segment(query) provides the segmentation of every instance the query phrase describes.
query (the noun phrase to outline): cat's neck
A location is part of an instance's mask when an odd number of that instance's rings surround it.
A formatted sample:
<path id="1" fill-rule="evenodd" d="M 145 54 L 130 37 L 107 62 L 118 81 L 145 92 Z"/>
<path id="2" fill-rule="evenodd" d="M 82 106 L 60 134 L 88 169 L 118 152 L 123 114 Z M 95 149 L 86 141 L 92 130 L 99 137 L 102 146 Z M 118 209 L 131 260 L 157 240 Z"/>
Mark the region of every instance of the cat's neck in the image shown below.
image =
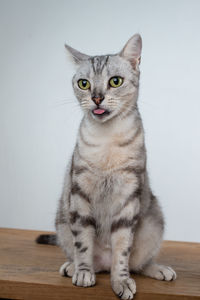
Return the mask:
<path id="1" fill-rule="evenodd" d="M 143 151 L 144 147 L 144 137 L 142 124 L 139 113 L 136 109 L 130 113 L 124 118 L 116 117 L 108 122 L 101 123 L 94 120 L 92 116 L 85 116 L 82 121 L 79 130 L 79 134 L 77 146 L 77 154 L 93 168 L 97 168 L 99 170 L 110 171 L 136 161 L 139 152 Z"/>
<path id="2" fill-rule="evenodd" d="M 131 128 L 135 127 L 142 126 L 142 124 L 140 116 L 138 109 L 134 109 L 134 110 L 128 113 L 124 116 L 116 116 L 109 120 L 105 122 L 101 122 L 97 121 L 89 114 L 84 116 L 82 121 L 80 125 L 86 128 L 89 133 L 98 137 L 98 135 L 106 135 L 108 136 L 117 134 L 121 133 L 121 134 L 125 133 Z"/>

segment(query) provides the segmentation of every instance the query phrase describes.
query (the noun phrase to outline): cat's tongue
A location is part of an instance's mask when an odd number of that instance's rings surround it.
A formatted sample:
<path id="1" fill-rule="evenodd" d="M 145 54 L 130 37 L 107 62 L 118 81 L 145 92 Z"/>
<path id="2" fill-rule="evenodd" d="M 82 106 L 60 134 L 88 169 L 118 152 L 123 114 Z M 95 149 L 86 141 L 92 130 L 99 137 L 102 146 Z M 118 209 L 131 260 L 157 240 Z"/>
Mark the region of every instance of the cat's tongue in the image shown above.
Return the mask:
<path id="1" fill-rule="evenodd" d="M 103 109 L 97 108 L 99 109 L 95 109 L 93 110 L 94 114 L 96 114 L 100 115 L 104 113 L 106 111 Z"/>

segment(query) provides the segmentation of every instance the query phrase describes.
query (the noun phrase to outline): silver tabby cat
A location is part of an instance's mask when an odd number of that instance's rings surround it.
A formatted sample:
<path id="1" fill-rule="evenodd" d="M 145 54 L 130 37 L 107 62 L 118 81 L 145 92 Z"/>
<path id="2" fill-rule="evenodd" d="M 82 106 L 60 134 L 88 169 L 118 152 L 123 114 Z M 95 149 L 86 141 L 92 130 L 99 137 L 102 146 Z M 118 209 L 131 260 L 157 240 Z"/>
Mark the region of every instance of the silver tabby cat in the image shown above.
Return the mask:
<path id="1" fill-rule="evenodd" d="M 163 235 L 164 224 L 162 212 L 156 198 L 152 193 L 149 184 L 146 166 L 146 156 L 143 127 L 137 104 L 140 71 L 139 66 L 141 54 L 142 42 L 140 35 L 135 34 L 126 44 L 120 53 L 114 55 L 92 56 L 85 55 L 66 45 L 67 51 L 71 56 L 77 69 L 72 81 L 75 94 L 84 113 L 80 126 L 76 144 L 71 161 L 67 170 L 62 195 L 60 200 L 56 219 L 57 241 L 66 254 L 67 260 L 60 268 L 61 275 L 71 277 L 74 285 L 86 287 L 93 286 L 96 281 L 95 273 L 102 271 L 110 271 L 112 290 L 122 299 L 132 299 L 136 291 L 136 283 L 129 273 L 133 271 L 160 280 L 172 280 L 176 279 L 176 274 L 172 268 L 157 264 L 154 259 L 159 250 Z"/>

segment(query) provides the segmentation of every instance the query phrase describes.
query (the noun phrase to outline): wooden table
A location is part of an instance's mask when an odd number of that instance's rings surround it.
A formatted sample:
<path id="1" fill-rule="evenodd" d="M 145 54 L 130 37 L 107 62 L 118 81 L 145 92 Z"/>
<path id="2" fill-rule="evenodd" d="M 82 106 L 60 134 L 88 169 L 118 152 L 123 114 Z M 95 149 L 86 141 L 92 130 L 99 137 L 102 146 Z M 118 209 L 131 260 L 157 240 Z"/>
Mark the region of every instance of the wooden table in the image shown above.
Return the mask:
<path id="1" fill-rule="evenodd" d="M 76 287 L 72 285 L 71 278 L 67 278 L 59 276 L 58 269 L 65 260 L 64 253 L 56 246 L 39 245 L 35 243 L 35 237 L 43 232 L 26 230 L 6 229 L 1 228 L 0 231 L 0 298 L 15 299 L 39 299 L 80 300 L 107 300 L 118 299 L 111 290 L 109 274 L 98 274 L 96 286 L 89 288 Z M 200 244 L 194 243 L 164 241 L 158 261 L 164 264 L 170 265 L 176 270 L 178 277 L 176 281 L 172 282 L 159 281 L 142 276 L 134 276 L 137 286 L 137 293 L 134 299 L 137 300 L 171 300 L 200 299 Z"/>

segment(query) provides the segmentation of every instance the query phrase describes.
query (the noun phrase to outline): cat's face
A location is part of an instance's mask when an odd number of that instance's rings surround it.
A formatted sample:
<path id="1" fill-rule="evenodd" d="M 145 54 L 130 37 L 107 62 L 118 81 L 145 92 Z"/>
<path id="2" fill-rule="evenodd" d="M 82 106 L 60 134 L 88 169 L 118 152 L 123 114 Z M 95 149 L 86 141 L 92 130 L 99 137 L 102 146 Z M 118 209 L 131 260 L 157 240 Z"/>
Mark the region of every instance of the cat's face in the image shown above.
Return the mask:
<path id="1" fill-rule="evenodd" d="M 139 81 L 139 70 L 138 66 L 140 61 L 141 49 L 141 39 L 139 35 L 134 35 L 128 42 L 120 53 L 115 55 L 110 55 L 90 57 L 75 50 L 68 46 L 66 47 L 73 57 L 74 61 L 78 64 L 78 68 L 72 80 L 74 92 L 85 114 L 90 114 L 97 122 L 105 122 L 114 117 L 118 116 L 122 118 L 130 111 L 134 109 L 136 105 Z"/>

